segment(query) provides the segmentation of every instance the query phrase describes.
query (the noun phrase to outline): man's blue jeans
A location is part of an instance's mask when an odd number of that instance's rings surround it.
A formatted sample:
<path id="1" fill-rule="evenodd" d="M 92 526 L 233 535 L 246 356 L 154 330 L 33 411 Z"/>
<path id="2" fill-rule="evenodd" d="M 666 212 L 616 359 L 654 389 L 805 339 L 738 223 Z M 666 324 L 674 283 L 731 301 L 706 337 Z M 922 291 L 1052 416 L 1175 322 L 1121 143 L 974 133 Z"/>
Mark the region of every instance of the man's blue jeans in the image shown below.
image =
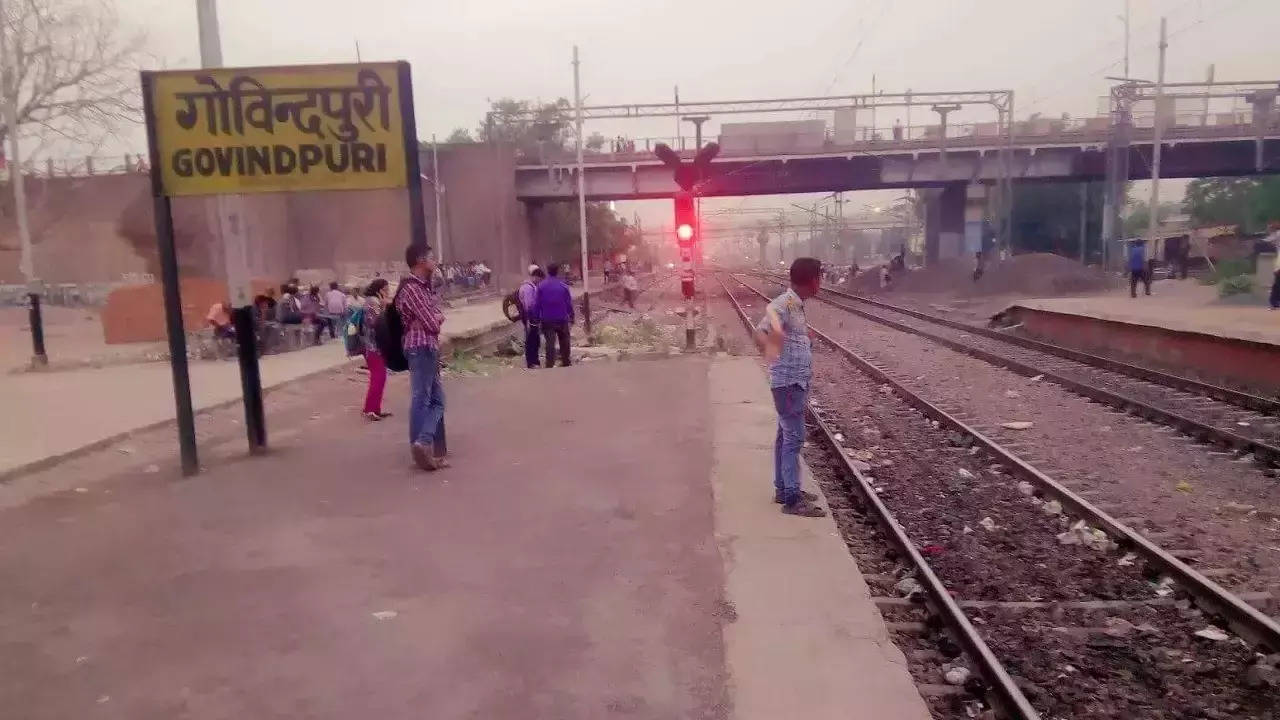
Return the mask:
<path id="1" fill-rule="evenodd" d="M 799 456 L 803 445 L 805 432 L 804 414 L 808 393 L 807 388 L 797 384 L 771 388 L 778 417 L 778 426 L 775 441 L 775 492 L 785 505 L 796 502 L 800 496 Z"/>
<path id="2" fill-rule="evenodd" d="M 444 416 L 445 400 L 439 372 L 439 350 L 423 347 L 407 350 L 405 354 L 408 361 L 411 380 L 411 398 L 409 415 L 409 432 L 410 442 L 432 447 L 434 443 L 436 433 Z"/>

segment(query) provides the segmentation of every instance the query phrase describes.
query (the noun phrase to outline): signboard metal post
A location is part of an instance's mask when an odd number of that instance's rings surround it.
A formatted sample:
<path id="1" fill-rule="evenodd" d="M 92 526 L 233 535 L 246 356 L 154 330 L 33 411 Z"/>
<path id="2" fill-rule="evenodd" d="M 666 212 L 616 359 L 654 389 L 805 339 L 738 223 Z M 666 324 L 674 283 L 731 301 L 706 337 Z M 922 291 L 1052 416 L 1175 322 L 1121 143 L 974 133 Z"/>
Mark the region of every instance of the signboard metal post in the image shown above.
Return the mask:
<path id="1" fill-rule="evenodd" d="M 170 361 L 173 382 L 182 471 L 187 477 L 196 474 L 199 468 L 195 434 L 194 417 L 190 388 L 186 340 L 183 325 L 181 297 L 170 199 L 166 192 L 161 179 L 161 163 L 155 123 L 150 120 L 154 117 L 153 84 L 153 73 L 142 72 L 142 88 L 147 129 L 154 218 L 162 283 Z"/>

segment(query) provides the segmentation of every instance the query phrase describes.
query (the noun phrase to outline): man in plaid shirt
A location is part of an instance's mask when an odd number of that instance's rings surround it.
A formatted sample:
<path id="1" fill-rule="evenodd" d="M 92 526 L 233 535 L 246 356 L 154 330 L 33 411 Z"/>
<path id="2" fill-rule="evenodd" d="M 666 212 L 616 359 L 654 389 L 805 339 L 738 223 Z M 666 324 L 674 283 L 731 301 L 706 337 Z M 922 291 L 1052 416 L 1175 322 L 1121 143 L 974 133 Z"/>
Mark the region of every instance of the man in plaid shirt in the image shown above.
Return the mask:
<path id="1" fill-rule="evenodd" d="M 413 460 L 424 470 L 432 471 L 449 465 L 447 460 L 434 454 L 435 437 L 444 417 L 445 401 L 440 377 L 439 334 L 444 318 L 438 297 L 430 282 L 436 266 L 430 247 L 425 244 L 412 244 L 406 250 L 405 259 L 411 273 L 402 280 L 394 303 L 402 319 L 404 331 L 402 342 L 411 377 L 411 399 L 409 415 L 409 433 Z"/>

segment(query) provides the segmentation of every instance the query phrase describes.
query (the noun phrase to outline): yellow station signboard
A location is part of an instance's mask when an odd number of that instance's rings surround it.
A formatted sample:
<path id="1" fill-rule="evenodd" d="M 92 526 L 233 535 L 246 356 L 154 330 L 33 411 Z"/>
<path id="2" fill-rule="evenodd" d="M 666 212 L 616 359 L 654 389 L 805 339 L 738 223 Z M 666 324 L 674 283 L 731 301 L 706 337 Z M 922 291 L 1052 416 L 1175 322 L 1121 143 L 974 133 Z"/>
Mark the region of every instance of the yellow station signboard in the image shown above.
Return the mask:
<path id="1" fill-rule="evenodd" d="M 407 168 L 405 140 L 400 81 L 396 63 L 363 64 L 158 72 L 151 75 L 151 111 L 164 194 L 173 196 L 313 190 L 350 190 L 405 187 Z"/>

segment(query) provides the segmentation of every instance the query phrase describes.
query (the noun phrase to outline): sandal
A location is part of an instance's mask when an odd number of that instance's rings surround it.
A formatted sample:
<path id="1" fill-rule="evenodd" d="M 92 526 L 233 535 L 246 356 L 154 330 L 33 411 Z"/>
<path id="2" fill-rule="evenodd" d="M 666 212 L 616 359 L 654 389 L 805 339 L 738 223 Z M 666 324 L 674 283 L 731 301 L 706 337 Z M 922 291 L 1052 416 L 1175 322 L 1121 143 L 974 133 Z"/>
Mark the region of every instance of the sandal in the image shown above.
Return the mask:
<path id="1" fill-rule="evenodd" d="M 380 415 L 381 414 L 370 412 L 363 413 L 364 418 L 370 421 L 379 421 L 384 417 Z"/>
<path id="2" fill-rule="evenodd" d="M 380 419 L 390 417 L 394 414 L 390 412 L 377 412 L 379 413 L 375 413 L 379 416 Z"/>

